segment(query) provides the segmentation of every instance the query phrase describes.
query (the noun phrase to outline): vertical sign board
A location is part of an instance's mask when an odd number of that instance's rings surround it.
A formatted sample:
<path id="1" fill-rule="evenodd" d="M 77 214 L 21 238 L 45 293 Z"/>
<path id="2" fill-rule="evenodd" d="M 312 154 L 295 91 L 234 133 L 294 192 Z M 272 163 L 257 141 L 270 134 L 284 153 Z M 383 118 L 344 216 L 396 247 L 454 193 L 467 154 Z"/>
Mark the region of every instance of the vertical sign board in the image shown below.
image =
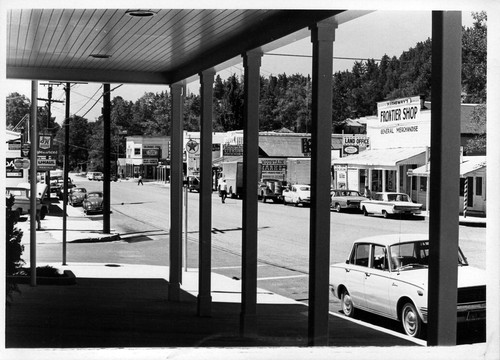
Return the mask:
<path id="1" fill-rule="evenodd" d="M 348 181 L 347 176 L 348 168 L 347 164 L 335 164 L 334 167 L 334 171 L 336 175 L 335 182 L 336 180 L 336 188 L 339 189 L 347 189 L 348 187 L 347 185 Z"/>
<path id="2" fill-rule="evenodd" d="M 59 153 L 58 147 L 53 146 L 53 140 L 51 135 L 44 134 L 40 134 L 39 137 L 38 147 L 37 154 L 38 157 L 37 162 L 37 170 L 42 171 L 48 171 L 56 169 L 56 158 L 58 157 Z"/>
<path id="3" fill-rule="evenodd" d="M 198 175 L 200 171 L 199 167 L 200 165 L 200 146 L 199 139 L 191 139 L 186 143 L 187 165 L 187 175 Z"/>

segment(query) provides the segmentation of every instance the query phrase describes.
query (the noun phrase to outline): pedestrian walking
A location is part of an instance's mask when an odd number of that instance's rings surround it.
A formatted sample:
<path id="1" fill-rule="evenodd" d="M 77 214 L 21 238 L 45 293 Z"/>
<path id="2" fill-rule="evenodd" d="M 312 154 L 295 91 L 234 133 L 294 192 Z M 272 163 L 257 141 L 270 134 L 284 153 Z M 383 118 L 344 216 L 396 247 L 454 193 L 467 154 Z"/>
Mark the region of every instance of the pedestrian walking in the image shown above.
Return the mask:
<path id="1" fill-rule="evenodd" d="M 139 175 L 138 181 L 138 185 L 141 184 L 139 185 L 143 185 L 142 176 L 143 175 Z"/>
<path id="2" fill-rule="evenodd" d="M 369 199 L 371 199 L 371 192 L 368 187 L 369 186 L 365 186 L 364 196 L 368 198 Z"/>
<path id="3" fill-rule="evenodd" d="M 227 197 L 227 184 L 225 179 L 223 179 L 222 184 L 221 182 L 219 190 L 220 192 L 220 196 L 223 204 L 224 202 L 225 204 L 225 200 Z"/>

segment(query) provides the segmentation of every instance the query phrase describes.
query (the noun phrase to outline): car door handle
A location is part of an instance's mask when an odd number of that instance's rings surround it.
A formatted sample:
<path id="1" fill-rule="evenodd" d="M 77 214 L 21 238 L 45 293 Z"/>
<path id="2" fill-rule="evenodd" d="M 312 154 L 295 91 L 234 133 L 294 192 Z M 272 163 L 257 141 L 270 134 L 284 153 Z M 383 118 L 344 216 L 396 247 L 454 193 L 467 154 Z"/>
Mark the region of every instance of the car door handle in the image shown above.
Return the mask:
<path id="1" fill-rule="evenodd" d="M 371 275 L 372 274 L 368 273 L 365 272 L 366 277 L 370 277 Z"/>
<path id="2" fill-rule="evenodd" d="M 349 271 L 351 270 L 346 268 L 345 271 L 347 272 L 351 272 Z"/>

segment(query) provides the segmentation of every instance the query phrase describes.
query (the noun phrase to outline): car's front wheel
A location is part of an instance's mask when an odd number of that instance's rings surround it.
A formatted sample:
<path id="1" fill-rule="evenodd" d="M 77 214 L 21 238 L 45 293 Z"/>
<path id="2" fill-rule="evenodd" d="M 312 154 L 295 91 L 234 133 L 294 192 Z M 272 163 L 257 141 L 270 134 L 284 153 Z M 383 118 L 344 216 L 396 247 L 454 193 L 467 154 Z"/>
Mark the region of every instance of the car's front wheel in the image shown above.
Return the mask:
<path id="1" fill-rule="evenodd" d="M 345 315 L 349 317 L 353 317 L 354 313 L 354 306 L 351 298 L 349 292 L 346 290 L 342 293 L 341 298 L 341 304 L 342 310 Z"/>
<path id="2" fill-rule="evenodd" d="M 364 215 L 364 216 L 368 216 L 369 214 L 366 208 L 366 207 L 363 206 L 362 210 Z"/>
<path id="3" fill-rule="evenodd" d="M 406 334 L 412 337 L 420 337 L 422 330 L 422 322 L 416 309 L 412 302 L 408 302 L 402 307 L 401 314 L 401 319 L 402 325 Z"/>
<path id="4" fill-rule="evenodd" d="M 342 212 L 341 211 L 341 207 L 339 203 L 338 202 L 335 206 L 335 211 L 338 213 Z"/>

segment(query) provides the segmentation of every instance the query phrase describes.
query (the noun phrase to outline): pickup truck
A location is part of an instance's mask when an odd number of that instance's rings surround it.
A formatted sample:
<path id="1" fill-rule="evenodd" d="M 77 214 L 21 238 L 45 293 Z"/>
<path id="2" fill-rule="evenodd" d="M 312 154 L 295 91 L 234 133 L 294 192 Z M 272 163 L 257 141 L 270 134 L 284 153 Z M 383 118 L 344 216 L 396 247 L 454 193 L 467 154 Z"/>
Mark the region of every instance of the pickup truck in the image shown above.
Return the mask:
<path id="1" fill-rule="evenodd" d="M 282 194 L 285 184 L 283 181 L 274 179 L 264 179 L 259 182 L 258 187 L 258 198 L 264 202 L 268 199 L 272 200 L 273 202 L 277 202 L 282 200 Z"/>
<path id="2" fill-rule="evenodd" d="M 6 196 L 9 197 L 10 195 L 14 195 L 15 201 L 12 210 L 17 212 L 17 217 L 20 217 L 22 215 L 29 214 L 30 208 L 30 187 L 28 183 L 22 183 L 15 187 L 6 187 Z M 42 200 L 44 196 L 47 189 L 47 184 L 37 183 L 37 196 L 36 203 L 37 211 L 40 215 L 40 219 L 44 219 L 49 212 L 49 205 Z"/>

